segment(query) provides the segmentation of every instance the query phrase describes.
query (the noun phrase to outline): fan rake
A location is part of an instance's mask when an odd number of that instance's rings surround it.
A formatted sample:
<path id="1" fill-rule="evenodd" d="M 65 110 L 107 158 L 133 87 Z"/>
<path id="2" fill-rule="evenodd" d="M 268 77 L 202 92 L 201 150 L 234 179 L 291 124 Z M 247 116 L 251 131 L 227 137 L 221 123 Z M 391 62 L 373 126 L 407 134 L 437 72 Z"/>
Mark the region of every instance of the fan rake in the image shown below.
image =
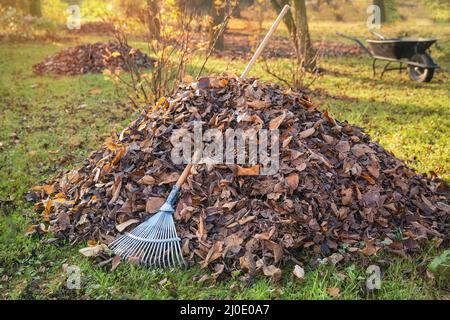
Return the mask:
<path id="1" fill-rule="evenodd" d="M 142 223 L 130 232 L 122 235 L 115 239 L 109 246 L 112 251 L 126 260 L 132 259 L 136 259 L 139 264 L 151 267 L 167 268 L 185 265 L 180 244 L 181 239 L 177 235 L 173 217 L 174 207 L 180 188 L 186 180 L 191 170 L 192 164 L 188 164 L 172 189 L 166 201 L 162 206 L 157 214 L 153 215 L 150 219 Z"/>

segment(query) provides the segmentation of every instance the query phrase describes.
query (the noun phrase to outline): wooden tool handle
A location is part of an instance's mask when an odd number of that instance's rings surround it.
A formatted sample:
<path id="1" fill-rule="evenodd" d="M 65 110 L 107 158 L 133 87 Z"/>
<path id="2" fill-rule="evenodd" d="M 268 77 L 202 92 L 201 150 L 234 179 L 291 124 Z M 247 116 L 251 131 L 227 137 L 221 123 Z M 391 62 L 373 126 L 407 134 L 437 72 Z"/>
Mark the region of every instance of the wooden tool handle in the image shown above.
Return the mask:
<path id="1" fill-rule="evenodd" d="M 265 47 L 271 36 L 274 32 L 278 26 L 282 19 L 286 13 L 290 8 L 290 6 L 289 5 L 285 5 L 281 11 L 277 18 L 264 38 L 255 52 L 243 73 L 242 72 L 241 78 L 246 78 L 248 73 L 257 59 L 258 58 Z"/>
<path id="2" fill-rule="evenodd" d="M 201 154 L 202 150 L 203 149 L 198 149 L 194 154 L 192 160 L 191 158 L 191 163 L 187 164 L 185 168 L 178 179 L 176 183 L 176 186 L 181 187 L 187 179 L 190 173 L 190 171 L 194 163 L 200 160 L 199 158 Z"/>
<path id="3" fill-rule="evenodd" d="M 182 184 L 183 185 L 190 173 L 190 171 L 192 167 L 192 163 L 190 163 L 186 165 L 186 166 L 176 183 L 176 187 L 177 186 L 181 188 Z"/>

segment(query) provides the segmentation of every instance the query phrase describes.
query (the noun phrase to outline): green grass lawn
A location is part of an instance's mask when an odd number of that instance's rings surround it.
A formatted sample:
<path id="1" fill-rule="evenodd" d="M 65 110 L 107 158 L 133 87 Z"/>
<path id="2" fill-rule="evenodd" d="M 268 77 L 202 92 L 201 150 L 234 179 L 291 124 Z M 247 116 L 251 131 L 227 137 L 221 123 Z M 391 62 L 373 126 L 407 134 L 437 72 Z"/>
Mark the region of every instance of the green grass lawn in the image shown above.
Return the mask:
<path id="1" fill-rule="evenodd" d="M 339 299 L 400 299 L 443 298 L 449 296 L 448 283 L 426 277 L 426 265 L 442 251 L 431 246 L 419 254 L 404 259 L 384 252 L 375 257 L 336 265 L 318 265 L 302 251 L 297 254 L 305 262 L 305 279 L 302 283 L 291 274 L 293 265 L 284 266 L 284 278 L 278 283 L 272 283 L 266 278 L 258 276 L 250 282 L 239 281 L 239 274 L 233 274 L 230 279 L 216 283 L 198 280 L 206 271 L 195 268 L 189 270 L 153 271 L 121 263 L 113 273 L 109 271 L 110 265 L 102 267 L 78 254 L 79 246 L 44 244 L 35 238 L 25 236 L 25 231 L 32 218 L 36 218 L 31 205 L 23 199 L 31 187 L 64 169 L 79 165 L 88 154 L 99 146 L 112 130 L 119 130 L 138 112 L 128 107 L 124 96 L 100 75 L 89 75 L 73 77 L 45 77 L 33 75 L 31 67 L 46 56 L 74 43 L 28 43 L 24 44 L 0 44 L 0 298 L 38 299 L 55 298 L 117 299 L 126 298 L 164 299 L 179 298 L 209 299 L 213 298 L 248 299 L 278 298 L 291 299 L 332 299 L 326 289 L 336 287 L 340 289 Z M 433 171 L 450 183 L 450 141 L 449 74 L 441 71 L 430 84 L 411 83 L 405 74 L 390 73 L 382 80 L 371 77 L 370 60 L 366 57 L 325 59 L 319 63 L 328 71 L 316 80 L 311 89 L 319 89 L 326 93 L 314 98 L 323 108 L 329 109 L 335 117 L 363 127 L 374 139 L 418 171 L 426 173 Z M 233 72 L 237 74 L 244 69 L 245 61 L 212 58 L 205 73 Z M 436 52 L 438 63 L 450 69 L 450 45 L 447 27 L 434 29 L 443 40 Z M 366 291 L 366 267 L 371 264 L 379 265 L 383 275 L 381 289 L 371 292 Z M 66 266 L 79 266 L 81 273 L 81 289 L 69 290 L 66 285 L 67 279 Z M 272 81 L 259 64 L 252 72 L 255 76 Z M 289 62 L 285 60 L 271 60 L 279 68 L 285 68 Z M 320 25 L 313 25 L 312 30 L 321 30 Z M 190 66 L 192 72 L 199 64 L 195 63 Z M 144 43 L 132 43 L 144 49 Z M 331 38 L 331 34 L 324 34 L 324 38 Z M 98 39 L 90 37 L 82 41 Z"/>

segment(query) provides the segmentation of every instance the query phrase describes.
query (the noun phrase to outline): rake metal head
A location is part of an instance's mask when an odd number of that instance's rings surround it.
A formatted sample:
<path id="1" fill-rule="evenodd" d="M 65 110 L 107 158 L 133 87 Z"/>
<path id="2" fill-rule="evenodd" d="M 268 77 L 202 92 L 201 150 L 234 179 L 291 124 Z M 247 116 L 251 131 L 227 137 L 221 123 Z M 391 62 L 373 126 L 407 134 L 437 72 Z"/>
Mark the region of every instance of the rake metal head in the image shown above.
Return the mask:
<path id="1" fill-rule="evenodd" d="M 173 204 L 177 195 L 179 188 L 175 186 L 166 201 L 161 208 L 159 212 L 146 221 L 142 223 L 130 232 L 122 235 L 115 239 L 109 246 L 112 251 L 126 260 L 130 258 L 137 258 L 139 263 L 151 267 L 167 268 L 185 265 L 181 250 L 180 242 L 181 240 L 177 235 L 173 218 L 174 209 Z"/>

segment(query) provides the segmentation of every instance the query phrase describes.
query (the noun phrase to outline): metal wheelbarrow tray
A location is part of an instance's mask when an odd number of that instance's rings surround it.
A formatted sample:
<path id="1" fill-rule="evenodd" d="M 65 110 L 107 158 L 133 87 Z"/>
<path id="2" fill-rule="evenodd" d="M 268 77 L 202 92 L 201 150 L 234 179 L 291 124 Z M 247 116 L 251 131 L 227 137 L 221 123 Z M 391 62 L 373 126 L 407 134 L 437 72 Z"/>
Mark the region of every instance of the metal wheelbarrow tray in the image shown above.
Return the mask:
<path id="1" fill-rule="evenodd" d="M 388 71 L 399 70 L 400 72 L 406 68 L 402 65 L 407 65 L 409 78 L 414 81 L 423 82 L 429 82 L 433 77 L 435 69 L 440 68 L 433 60 L 428 50 L 437 40 L 432 38 L 424 39 L 403 38 L 391 39 L 387 39 L 378 33 L 372 32 L 381 39 L 371 40 L 366 40 L 368 45 L 367 47 L 357 38 L 338 33 L 338 35 L 356 42 L 368 54 L 372 57 L 373 61 L 372 66 L 374 77 L 376 73 L 376 60 L 388 61 L 381 73 L 381 78 Z M 397 68 L 389 67 L 392 62 L 397 62 L 401 65 Z"/>

